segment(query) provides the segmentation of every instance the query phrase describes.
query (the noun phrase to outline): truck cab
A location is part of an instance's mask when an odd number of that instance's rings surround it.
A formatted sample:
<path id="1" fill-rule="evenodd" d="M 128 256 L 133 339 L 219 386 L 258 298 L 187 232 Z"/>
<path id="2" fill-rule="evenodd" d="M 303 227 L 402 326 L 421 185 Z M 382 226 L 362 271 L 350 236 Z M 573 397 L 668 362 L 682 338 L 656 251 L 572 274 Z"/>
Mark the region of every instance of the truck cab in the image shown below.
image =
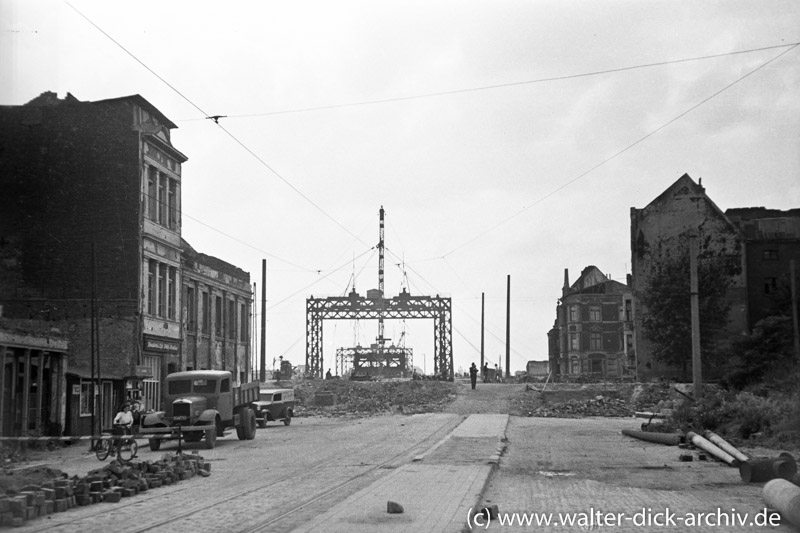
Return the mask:
<path id="1" fill-rule="evenodd" d="M 150 447 L 154 452 L 160 448 L 161 441 L 170 438 L 176 438 L 176 431 L 180 431 L 187 442 L 198 442 L 205 434 L 207 448 L 214 448 L 216 436 L 224 436 L 226 429 L 235 427 L 240 440 L 251 439 L 255 437 L 256 424 L 255 415 L 249 404 L 258 398 L 259 382 L 253 382 L 240 386 L 233 386 L 231 372 L 216 370 L 174 372 L 166 377 L 166 410 L 146 415 L 142 424 L 142 432 L 159 434 L 150 438 Z"/>

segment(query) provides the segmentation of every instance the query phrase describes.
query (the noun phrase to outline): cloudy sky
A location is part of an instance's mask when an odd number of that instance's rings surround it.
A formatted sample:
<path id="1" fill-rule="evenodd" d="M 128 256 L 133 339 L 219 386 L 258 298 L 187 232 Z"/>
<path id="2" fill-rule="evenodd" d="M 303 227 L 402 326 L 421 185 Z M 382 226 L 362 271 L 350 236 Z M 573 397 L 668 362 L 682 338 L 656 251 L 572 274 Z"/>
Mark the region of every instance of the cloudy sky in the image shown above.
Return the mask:
<path id="1" fill-rule="evenodd" d="M 283 355 L 297 365 L 305 361 L 305 298 L 344 295 L 354 284 L 360 294 L 378 286 L 378 212 L 386 208 L 386 292 L 389 297 L 406 287 L 414 294 L 450 296 L 453 301 L 454 369 L 479 361 L 481 297 L 485 293 L 485 352 L 492 364 L 505 354 L 506 280 L 511 276 L 511 371 L 523 369 L 526 361 L 547 359 L 547 331 L 552 327 L 566 267 L 572 281 L 590 264 L 622 282 L 630 270 L 629 211 L 645 206 L 685 172 L 701 182 L 720 208 L 755 206 L 783 209 L 800 207 L 800 3 L 793 1 L 439 1 L 208 1 L 0 0 L 0 105 L 21 105 L 47 90 L 89 101 L 140 94 L 177 124 L 172 143 L 190 158 L 183 168 L 183 235 L 195 249 L 242 267 L 260 287 L 262 259 L 267 259 L 267 359 Z M 386 321 L 386 336 L 413 348 L 415 366 L 433 371 L 433 324 L 429 321 Z M 336 348 L 374 342 L 377 323 L 325 322 L 324 347 L 325 368 L 333 366 Z M 218 124 L 204 117 L 225 114 Z"/>

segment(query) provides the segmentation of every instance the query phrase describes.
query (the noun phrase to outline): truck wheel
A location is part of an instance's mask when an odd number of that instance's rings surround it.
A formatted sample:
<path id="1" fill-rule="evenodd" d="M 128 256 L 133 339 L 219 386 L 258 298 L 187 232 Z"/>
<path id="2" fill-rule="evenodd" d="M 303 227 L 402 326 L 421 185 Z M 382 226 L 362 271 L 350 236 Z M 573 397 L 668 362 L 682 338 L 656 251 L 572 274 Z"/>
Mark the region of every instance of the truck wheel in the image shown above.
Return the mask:
<path id="1" fill-rule="evenodd" d="M 254 410 L 247 408 L 244 413 L 244 417 L 243 426 L 244 424 L 243 432 L 246 440 L 254 440 L 256 433 L 256 420 Z"/>
<path id="2" fill-rule="evenodd" d="M 216 427 L 212 427 L 212 428 L 205 430 L 205 449 L 215 449 L 215 444 L 217 433 Z"/>
<path id="3" fill-rule="evenodd" d="M 267 426 L 267 417 L 265 414 L 264 417 L 260 419 L 258 419 L 258 423 L 259 427 L 264 428 L 268 427 Z"/>
<path id="4" fill-rule="evenodd" d="M 240 440 L 245 440 L 246 438 L 244 430 L 244 421 L 242 421 L 242 425 L 236 426 L 236 430 L 237 438 Z M 244 415 L 241 416 L 244 417 Z"/>
<path id="5" fill-rule="evenodd" d="M 291 419 L 292 415 L 291 411 L 287 411 L 286 416 L 283 421 L 283 422 L 285 426 L 289 426 L 291 422 Z"/>
<path id="6" fill-rule="evenodd" d="M 151 451 L 157 451 L 160 449 L 161 443 L 161 439 L 151 438 L 147 441 L 149 442 L 149 447 Z"/>

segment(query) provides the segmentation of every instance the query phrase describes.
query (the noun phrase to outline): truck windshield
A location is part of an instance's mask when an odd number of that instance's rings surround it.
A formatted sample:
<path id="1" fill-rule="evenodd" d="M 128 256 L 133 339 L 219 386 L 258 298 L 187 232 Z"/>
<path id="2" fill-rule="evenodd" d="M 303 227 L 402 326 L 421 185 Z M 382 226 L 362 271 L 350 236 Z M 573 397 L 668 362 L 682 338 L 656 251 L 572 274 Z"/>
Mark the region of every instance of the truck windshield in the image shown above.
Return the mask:
<path id="1" fill-rule="evenodd" d="M 212 393 L 216 392 L 216 380 L 196 379 L 193 382 L 193 391 L 197 393 Z"/>
<path id="2" fill-rule="evenodd" d="M 217 381 L 213 379 L 186 379 L 182 380 L 168 381 L 168 394 L 173 395 L 187 394 L 192 392 L 199 393 L 215 393 Z"/>
<path id="3" fill-rule="evenodd" d="M 261 393 L 260 396 L 260 400 L 263 401 L 271 401 L 272 399 L 272 394 L 270 393 Z"/>
<path id="4" fill-rule="evenodd" d="M 181 394 L 185 394 L 191 392 L 191 380 L 176 380 L 168 382 L 168 394 L 173 395 Z"/>

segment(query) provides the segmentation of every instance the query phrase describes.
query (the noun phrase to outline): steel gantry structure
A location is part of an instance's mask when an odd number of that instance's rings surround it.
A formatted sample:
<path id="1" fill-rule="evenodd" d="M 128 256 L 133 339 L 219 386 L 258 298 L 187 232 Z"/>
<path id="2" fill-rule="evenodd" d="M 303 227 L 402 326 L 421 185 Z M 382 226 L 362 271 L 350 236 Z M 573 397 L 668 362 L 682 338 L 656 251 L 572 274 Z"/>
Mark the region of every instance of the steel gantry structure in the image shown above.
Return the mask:
<path id="1" fill-rule="evenodd" d="M 434 319 L 434 375 L 440 379 L 450 381 L 454 380 L 452 345 L 452 306 L 450 298 L 425 296 L 413 296 L 404 289 L 399 295 L 389 299 L 383 297 L 379 290 L 365 297 L 352 290 L 347 296 L 320 298 L 309 297 L 306 301 L 306 369 L 310 376 L 323 377 L 323 320 L 328 319 L 336 320 L 389 319 Z"/>

